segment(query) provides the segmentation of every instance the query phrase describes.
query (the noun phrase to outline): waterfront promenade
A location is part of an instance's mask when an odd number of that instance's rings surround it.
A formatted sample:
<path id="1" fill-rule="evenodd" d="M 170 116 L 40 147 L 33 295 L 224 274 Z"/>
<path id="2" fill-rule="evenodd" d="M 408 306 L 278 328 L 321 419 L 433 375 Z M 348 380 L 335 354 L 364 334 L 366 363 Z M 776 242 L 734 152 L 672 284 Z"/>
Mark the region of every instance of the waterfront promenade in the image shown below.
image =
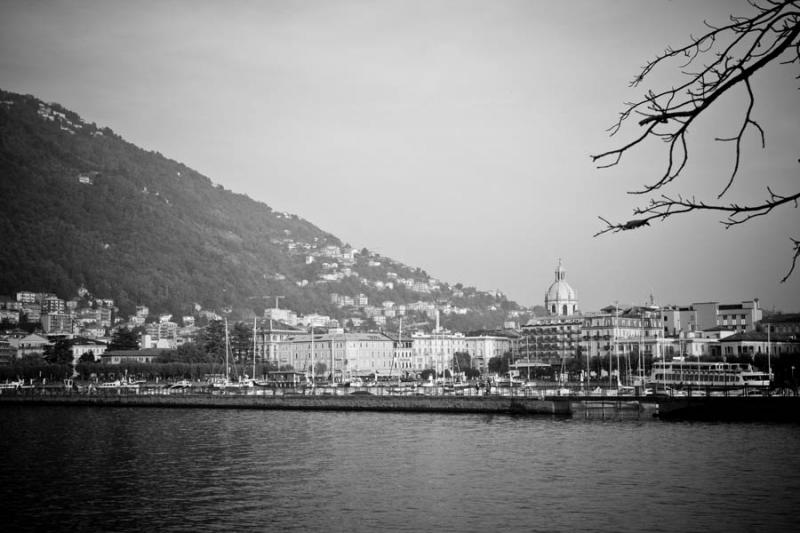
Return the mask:
<path id="1" fill-rule="evenodd" d="M 250 409 L 273 410 L 357 411 L 467 413 L 564 416 L 594 418 L 645 418 L 715 420 L 729 420 L 800 422 L 800 396 L 717 396 L 698 394 L 677 397 L 562 394 L 544 394 L 552 391 L 504 391 L 488 394 L 469 391 L 447 394 L 434 391 L 400 393 L 381 388 L 352 391 L 340 388 L 299 389 L 196 390 L 162 388 L 100 389 L 77 391 L 62 389 L 31 388 L 15 390 L 3 390 L 0 396 L 0 406 L 17 405 L 170 408 Z"/>
<path id="2" fill-rule="evenodd" d="M 33 405 L 66 405 L 136 407 L 293 410 L 378 411 L 510 414 L 570 415 L 570 399 L 544 399 L 535 397 L 491 395 L 487 396 L 452 396 L 429 394 L 400 395 L 396 394 L 333 394 L 329 393 L 311 394 L 283 390 L 271 391 L 267 394 L 248 394 L 224 391 L 213 393 L 202 392 L 156 393 L 105 390 L 92 393 L 29 391 L 5 391 L 0 396 L 0 405 L 18 404 Z"/>

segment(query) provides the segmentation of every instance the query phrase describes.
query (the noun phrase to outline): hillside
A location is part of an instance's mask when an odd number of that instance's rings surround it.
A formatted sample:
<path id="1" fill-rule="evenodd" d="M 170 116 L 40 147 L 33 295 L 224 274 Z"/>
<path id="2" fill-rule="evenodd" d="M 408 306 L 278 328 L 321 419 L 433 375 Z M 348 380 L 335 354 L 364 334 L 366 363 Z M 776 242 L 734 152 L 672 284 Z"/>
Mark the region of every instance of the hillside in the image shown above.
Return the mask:
<path id="1" fill-rule="evenodd" d="M 122 314 L 131 313 L 137 304 L 146 303 L 153 310 L 187 314 L 196 304 L 209 309 L 232 308 L 241 314 L 260 313 L 276 294 L 285 297 L 280 304 L 302 313 L 325 312 L 336 314 L 349 305 L 345 298 L 365 294 L 373 304 L 388 300 L 400 303 L 435 300 L 476 310 L 504 311 L 518 307 L 501 295 L 454 287 L 431 279 L 424 271 L 371 253 L 367 249 L 355 251 L 330 234 L 295 215 L 274 211 L 269 206 L 223 188 L 185 165 L 128 143 L 108 128 L 85 122 L 74 112 L 29 96 L 0 91 L 0 194 L 3 204 L 0 220 L 4 246 L 0 247 L 0 295 L 22 290 L 47 291 L 68 298 L 82 286 L 98 296 L 114 299 Z M 331 292 L 344 296 L 346 301 L 333 302 Z"/>

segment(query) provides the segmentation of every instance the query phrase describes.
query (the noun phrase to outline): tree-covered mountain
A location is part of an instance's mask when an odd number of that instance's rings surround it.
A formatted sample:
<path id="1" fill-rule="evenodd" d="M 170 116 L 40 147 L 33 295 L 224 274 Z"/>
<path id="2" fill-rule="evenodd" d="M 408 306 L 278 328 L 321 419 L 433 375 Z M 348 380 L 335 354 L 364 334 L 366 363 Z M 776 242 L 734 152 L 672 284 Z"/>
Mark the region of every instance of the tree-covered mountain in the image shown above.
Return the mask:
<path id="1" fill-rule="evenodd" d="M 283 295 L 282 305 L 304 313 L 336 310 L 329 293 L 367 293 L 372 301 L 393 300 L 402 303 L 421 298 L 405 286 L 379 287 L 363 282 L 372 273 L 428 282 L 429 277 L 425 272 L 364 251 L 351 254 L 348 277 L 325 280 L 325 271 L 335 263 L 309 260 L 309 255 L 328 246 L 348 249 L 338 238 L 294 215 L 274 211 L 269 206 L 223 188 L 185 165 L 127 142 L 108 128 L 98 127 L 59 105 L 45 103 L 32 96 L 0 91 L 0 234 L 0 295 L 22 290 L 53 292 L 66 299 L 83 286 L 97 296 L 114 299 L 123 314 L 130 313 L 136 304 L 147 304 L 152 310 L 187 314 L 195 304 L 214 309 L 230 308 L 259 312 L 272 301 L 265 297 Z M 504 297 L 476 291 L 480 306 L 517 308 Z M 445 284 L 447 299 L 470 296 Z M 424 294 L 430 300 L 443 294 Z"/>

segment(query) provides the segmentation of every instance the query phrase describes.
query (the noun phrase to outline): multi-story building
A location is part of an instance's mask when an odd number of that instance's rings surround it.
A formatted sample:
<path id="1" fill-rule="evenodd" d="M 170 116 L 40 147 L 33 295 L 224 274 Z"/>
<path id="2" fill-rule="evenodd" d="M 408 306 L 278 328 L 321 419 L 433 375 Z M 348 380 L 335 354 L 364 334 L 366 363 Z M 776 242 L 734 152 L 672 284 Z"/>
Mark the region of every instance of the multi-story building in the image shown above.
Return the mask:
<path id="1" fill-rule="evenodd" d="M 256 356 L 260 361 L 271 363 L 279 367 L 281 364 L 278 349 L 279 344 L 285 341 L 290 337 L 298 335 L 303 332 L 298 328 L 273 319 L 263 319 L 258 322 L 256 328 Z"/>
<path id="2" fill-rule="evenodd" d="M 112 323 L 112 309 L 107 307 L 101 307 L 97 309 L 98 317 L 97 322 L 102 326 L 107 328 L 111 327 Z"/>
<path id="3" fill-rule="evenodd" d="M 298 321 L 299 324 L 309 327 L 327 327 L 332 319 L 326 315 L 321 315 L 316 313 L 312 313 L 304 316 L 300 319 Z"/>
<path id="4" fill-rule="evenodd" d="M 530 361 L 535 361 L 540 363 L 559 364 L 565 360 L 576 356 L 580 345 L 581 329 L 584 319 L 579 310 L 579 303 L 576 291 L 566 282 L 566 273 L 560 260 L 555 271 L 555 280 L 549 287 L 545 294 L 544 301 L 548 316 L 536 317 L 528 321 L 522 328 L 523 337 L 519 340 L 516 355 Z"/>
<path id="5" fill-rule="evenodd" d="M 757 355 L 767 355 L 773 358 L 777 359 L 783 356 L 797 356 L 800 352 L 800 341 L 795 337 L 777 334 L 768 334 L 763 331 L 753 331 L 751 332 L 742 332 L 720 339 L 715 350 L 715 355 L 720 355 L 724 358 L 747 356 L 753 358 Z"/>
<path id="6" fill-rule="evenodd" d="M 178 324 L 170 320 L 164 320 L 162 321 L 146 324 L 146 333 L 143 342 L 143 348 L 154 348 L 169 349 L 177 347 L 177 336 Z"/>
<path id="7" fill-rule="evenodd" d="M 73 340 L 71 347 L 74 361 L 78 361 L 85 354 L 90 353 L 94 356 L 95 362 L 101 359 L 107 348 L 106 343 L 94 339 L 79 337 Z"/>
<path id="8" fill-rule="evenodd" d="M 43 355 L 45 347 L 51 344 L 48 339 L 36 334 L 28 334 L 20 337 L 13 336 L 9 339 L 9 343 L 17 352 L 17 358 L 21 358 L 30 355 Z"/>
<path id="9" fill-rule="evenodd" d="M 276 362 L 282 367 L 289 366 L 295 370 L 311 373 L 313 369 L 318 370 L 321 363 L 325 365 L 325 375 L 339 382 L 354 376 L 379 375 L 389 375 L 394 368 L 395 358 L 395 342 L 384 334 L 372 333 L 337 333 L 315 334 L 305 333 L 291 335 L 276 344 Z"/>
<path id="10" fill-rule="evenodd" d="M 637 356 L 641 354 L 652 357 L 661 357 L 664 343 L 660 310 L 656 307 L 635 307 L 627 309 L 620 309 L 615 306 L 609 306 L 597 313 L 586 314 L 582 325 L 581 350 L 591 358 L 596 357 L 604 358 Z"/>
<path id="11" fill-rule="evenodd" d="M 775 334 L 791 337 L 796 339 L 800 338 L 800 313 L 788 314 L 773 315 L 763 319 L 760 323 L 760 329 L 763 331 L 769 331 Z"/>
<path id="12" fill-rule="evenodd" d="M 164 352 L 161 349 L 149 348 L 148 349 L 132 350 L 119 350 L 105 351 L 102 357 L 103 363 L 115 365 L 131 363 L 152 363 Z"/>
<path id="13" fill-rule="evenodd" d="M 92 338 L 99 338 L 105 336 L 106 332 L 106 328 L 94 322 L 89 323 L 81 324 L 77 332 L 82 336 Z"/>
<path id="14" fill-rule="evenodd" d="M 264 311 L 264 319 L 272 320 L 286 324 L 293 327 L 298 325 L 298 318 L 296 313 L 288 309 L 271 308 Z"/>
<path id="15" fill-rule="evenodd" d="M 446 370 L 452 370 L 453 357 L 456 352 L 467 353 L 466 337 L 461 333 L 451 333 L 438 330 L 432 333 L 415 332 L 412 336 L 412 345 L 414 353 L 414 362 L 415 370 L 434 369 L 439 376 Z"/>
<path id="16" fill-rule="evenodd" d="M 42 314 L 40 319 L 44 333 L 49 335 L 56 334 L 72 334 L 74 330 L 73 325 L 73 316 L 62 312 L 63 313 L 48 313 Z"/>
<path id="17" fill-rule="evenodd" d="M 393 365 L 390 371 L 390 375 L 394 377 L 406 377 L 414 375 L 418 372 L 414 362 L 413 339 L 409 336 L 404 335 L 402 336 L 390 334 L 385 335 L 392 340 L 394 348 L 394 360 Z"/>
<path id="18" fill-rule="evenodd" d="M 715 302 L 693 303 L 692 307 L 696 314 L 696 329 L 702 330 L 710 329 L 720 325 L 741 332 L 754 331 L 756 325 L 762 318 L 762 311 L 759 306 L 759 299 L 755 299 L 737 304 L 722 304 Z"/>
<path id="19" fill-rule="evenodd" d="M 17 311 L 18 314 L 21 311 L 23 307 L 22 303 L 16 300 L 6 296 L 0 296 L 0 310 Z"/>
<path id="20" fill-rule="evenodd" d="M 33 304 L 37 302 L 37 294 L 29 291 L 20 291 L 22 292 L 17 292 L 16 297 L 17 301 L 23 304 Z"/>
<path id="21" fill-rule="evenodd" d="M 563 315 L 535 317 L 522 326 L 522 337 L 518 342 L 516 355 L 523 358 L 551 364 L 559 364 L 563 361 L 577 356 L 581 341 L 581 332 L 585 319 L 584 315 Z"/>
<path id="22" fill-rule="evenodd" d="M 19 310 L 0 309 L 0 322 L 5 322 L 11 324 L 16 324 L 19 322 L 20 312 Z"/>
<path id="23" fill-rule="evenodd" d="M 488 369 L 488 361 L 494 357 L 499 357 L 508 352 L 514 353 L 519 336 L 515 334 L 494 334 L 493 333 L 482 333 L 468 334 L 465 340 L 466 350 L 471 357 L 471 361 L 472 367 L 485 373 Z"/>
<path id="24" fill-rule="evenodd" d="M 6 340 L 0 340 L 0 365 L 7 365 L 11 364 L 16 357 L 17 350 Z"/>
<path id="25" fill-rule="evenodd" d="M 54 314 L 63 314 L 66 309 L 65 301 L 53 295 L 49 295 L 42 299 L 41 309 L 43 313 Z"/>
<path id="26" fill-rule="evenodd" d="M 697 323 L 696 312 L 693 307 L 667 306 L 661 309 L 661 312 L 664 336 L 677 336 L 685 332 L 697 331 Z"/>

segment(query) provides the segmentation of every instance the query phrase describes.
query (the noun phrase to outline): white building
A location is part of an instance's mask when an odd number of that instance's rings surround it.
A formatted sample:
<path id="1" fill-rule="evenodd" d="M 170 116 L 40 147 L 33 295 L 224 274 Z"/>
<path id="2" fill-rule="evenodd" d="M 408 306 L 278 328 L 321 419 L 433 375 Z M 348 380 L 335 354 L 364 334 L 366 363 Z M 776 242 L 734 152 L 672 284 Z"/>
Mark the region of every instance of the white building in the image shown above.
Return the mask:
<path id="1" fill-rule="evenodd" d="M 466 350 L 471 357 L 472 367 L 484 372 L 487 370 L 488 362 L 492 357 L 501 357 L 504 353 L 513 351 L 515 340 L 509 337 L 496 335 L 484 334 L 467 336 L 465 340 Z M 458 369 L 462 371 L 465 369 Z"/>
<path id="2" fill-rule="evenodd" d="M 464 353 L 468 352 L 466 338 L 462 333 L 437 332 L 431 333 L 416 332 L 412 336 L 412 345 L 415 370 L 434 369 L 439 375 L 446 370 L 452 370 L 453 357 L 455 353 L 460 352 Z"/>
<path id="3" fill-rule="evenodd" d="M 298 322 L 298 318 L 296 313 L 288 309 L 282 309 L 275 308 L 271 309 L 266 309 L 264 313 L 264 318 L 282 322 L 290 326 L 297 326 Z"/>
<path id="4" fill-rule="evenodd" d="M 327 378 L 332 377 L 338 382 L 357 376 L 365 376 L 370 374 L 389 375 L 395 365 L 395 342 L 385 335 L 377 333 L 362 334 L 358 333 L 338 333 L 316 334 L 312 337 L 308 332 L 287 336 L 275 344 L 276 363 L 281 366 L 290 366 L 297 371 L 311 372 L 312 368 L 318 368 L 320 363 L 325 364 L 325 374 Z"/>

